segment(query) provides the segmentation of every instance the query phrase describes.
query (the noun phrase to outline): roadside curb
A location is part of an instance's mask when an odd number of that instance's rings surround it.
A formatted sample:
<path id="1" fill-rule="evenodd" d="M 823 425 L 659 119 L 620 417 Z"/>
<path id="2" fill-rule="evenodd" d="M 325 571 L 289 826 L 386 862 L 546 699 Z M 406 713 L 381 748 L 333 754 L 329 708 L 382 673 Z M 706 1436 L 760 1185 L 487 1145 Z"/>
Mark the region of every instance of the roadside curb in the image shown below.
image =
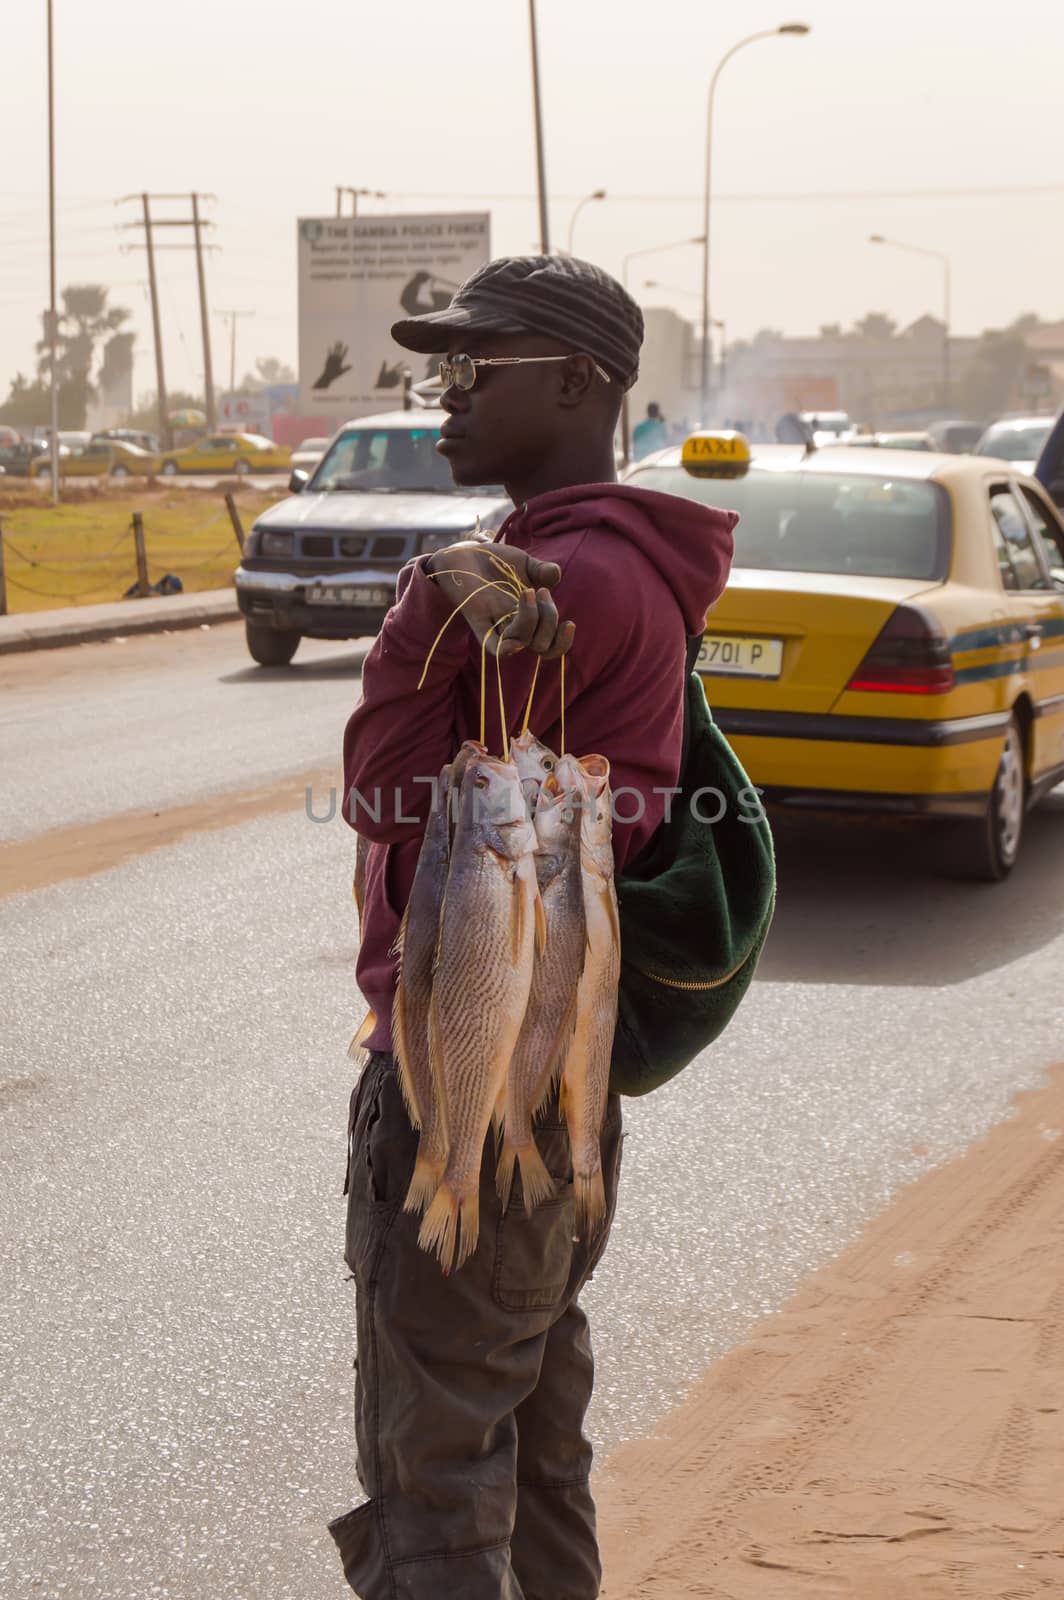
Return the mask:
<path id="1" fill-rule="evenodd" d="M 0 616 L 0 655 L 43 649 L 58 648 L 140 634 L 192 628 L 240 619 L 235 588 L 193 594 L 130 600 L 115 603 Z"/>

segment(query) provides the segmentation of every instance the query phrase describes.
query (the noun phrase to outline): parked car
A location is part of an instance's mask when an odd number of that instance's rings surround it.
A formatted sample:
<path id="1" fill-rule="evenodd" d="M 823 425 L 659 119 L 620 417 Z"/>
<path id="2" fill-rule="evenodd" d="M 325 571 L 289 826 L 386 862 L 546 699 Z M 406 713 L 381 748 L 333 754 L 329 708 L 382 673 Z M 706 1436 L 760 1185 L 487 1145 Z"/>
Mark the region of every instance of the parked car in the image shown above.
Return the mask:
<path id="1" fill-rule="evenodd" d="M 98 437 L 103 437 L 116 440 L 135 445 L 151 454 L 158 454 L 160 450 L 159 440 L 154 434 L 141 430 L 120 428 L 103 429 Z"/>
<path id="2" fill-rule="evenodd" d="M 840 442 L 852 447 L 875 448 L 899 450 L 934 451 L 936 447 L 929 433 L 912 431 L 914 432 L 884 432 L 859 435 L 854 435 Z"/>
<path id="3" fill-rule="evenodd" d="M 641 462 L 625 481 L 737 510 L 735 562 L 727 589 L 708 619 L 699 663 L 715 719 L 770 802 L 791 807 L 908 818 L 943 829 L 947 854 L 973 878 L 1004 878 L 1018 858 L 1027 809 L 1064 777 L 1064 524 L 1041 484 L 994 458 L 899 452 L 887 468 L 880 450 L 823 448 L 788 466 L 760 460 L 756 445 L 750 473 L 733 481 L 689 475 L 676 448 Z"/>
<path id="4" fill-rule="evenodd" d="M 172 476 L 180 473 L 248 475 L 289 469 L 291 452 L 287 447 L 255 434 L 235 433 L 208 435 L 203 439 L 179 449 L 162 453 L 160 469 L 163 475 Z"/>
<path id="5" fill-rule="evenodd" d="M 801 411 L 798 417 L 812 429 L 815 444 L 819 446 L 838 442 L 852 435 L 855 431 L 855 427 L 849 415 L 844 411 Z"/>
<path id="6" fill-rule="evenodd" d="M 1010 461 L 1018 472 L 1032 473 L 1052 428 L 1054 420 L 1052 416 L 1035 415 L 1003 418 L 991 424 L 984 432 L 975 448 L 974 454 Z"/>
<path id="7" fill-rule="evenodd" d="M 265 666 L 288 665 L 302 638 L 347 639 L 376 634 L 394 600 L 396 580 L 402 565 L 417 555 L 442 548 L 470 534 L 477 525 L 486 531 L 496 529 L 512 507 L 500 488 L 456 489 L 446 463 L 434 450 L 444 413 L 437 409 L 387 413 L 350 422 L 339 431 L 312 477 L 296 469 L 289 480 L 293 496 L 261 513 L 250 530 L 234 580 L 252 659 Z"/>
<path id="8" fill-rule="evenodd" d="M 927 430 L 933 441 L 936 449 L 944 453 L 969 453 L 974 450 L 985 430 L 983 423 L 960 419 L 949 419 L 929 423 Z"/>
<path id="9" fill-rule="evenodd" d="M 42 457 L 47 457 L 47 446 L 38 440 L 21 440 L 0 447 L 0 463 L 8 476 L 32 477 L 34 464 Z"/>
<path id="10" fill-rule="evenodd" d="M 313 473 L 331 442 L 328 437 L 312 437 L 304 440 L 291 454 L 291 468 Z"/>
<path id="11" fill-rule="evenodd" d="M 60 477 L 108 477 L 119 479 L 131 476 L 151 476 L 159 471 L 159 457 L 144 450 L 136 445 L 103 436 L 93 436 L 85 446 L 60 452 L 59 465 Z M 34 462 L 31 472 L 34 477 L 51 477 L 50 455 L 46 452 Z"/>

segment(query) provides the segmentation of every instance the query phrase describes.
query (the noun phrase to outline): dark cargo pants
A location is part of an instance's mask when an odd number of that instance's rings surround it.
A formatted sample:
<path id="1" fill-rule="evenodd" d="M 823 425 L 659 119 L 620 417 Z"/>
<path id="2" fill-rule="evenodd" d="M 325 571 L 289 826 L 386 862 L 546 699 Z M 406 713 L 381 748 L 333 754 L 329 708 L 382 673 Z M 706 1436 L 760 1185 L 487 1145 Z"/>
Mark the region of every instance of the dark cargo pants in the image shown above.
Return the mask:
<path id="1" fill-rule="evenodd" d="M 346 1258 L 356 1280 L 357 1364 L 355 1407 L 359 1479 L 370 1500 L 330 1524 L 349 1583 L 361 1600 L 596 1600 L 601 1575 L 589 1478 L 592 1452 L 582 1426 L 594 1379 L 588 1323 L 575 1298 L 603 1252 L 615 1206 L 621 1146 L 620 1101 L 611 1095 L 602 1140 L 607 1220 L 589 1243 L 576 1240 L 567 1134 L 554 1111 L 537 1130 L 537 1142 L 558 1187 L 557 1196 L 526 1218 L 517 1183 L 505 1216 L 496 1197 L 490 1140 L 482 1173 L 479 1248 L 461 1269 L 445 1279 L 436 1259 L 417 1248 L 418 1220 L 401 1211 L 417 1150 L 390 1055 L 372 1055 L 351 1099 Z"/>

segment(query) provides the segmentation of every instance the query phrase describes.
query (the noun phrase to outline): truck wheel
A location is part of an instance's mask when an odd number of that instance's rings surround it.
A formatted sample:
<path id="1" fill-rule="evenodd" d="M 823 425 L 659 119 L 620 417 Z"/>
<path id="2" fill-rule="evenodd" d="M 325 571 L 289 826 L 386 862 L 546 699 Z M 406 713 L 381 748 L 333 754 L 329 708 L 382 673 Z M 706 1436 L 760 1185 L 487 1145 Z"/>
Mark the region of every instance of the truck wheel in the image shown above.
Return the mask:
<path id="1" fill-rule="evenodd" d="M 1021 847 L 1027 799 L 1027 785 L 1024 741 L 1018 721 L 1014 715 L 1008 725 L 997 772 L 985 815 L 976 821 L 959 825 L 955 832 L 951 856 L 956 875 L 976 881 L 991 882 L 1004 880 L 1015 864 Z"/>
<path id="2" fill-rule="evenodd" d="M 246 621 L 246 639 L 249 653 L 258 664 L 265 666 L 287 666 L 293 659 L 302 636 L 294 630 L 277 630 L 272 626 Z"/>

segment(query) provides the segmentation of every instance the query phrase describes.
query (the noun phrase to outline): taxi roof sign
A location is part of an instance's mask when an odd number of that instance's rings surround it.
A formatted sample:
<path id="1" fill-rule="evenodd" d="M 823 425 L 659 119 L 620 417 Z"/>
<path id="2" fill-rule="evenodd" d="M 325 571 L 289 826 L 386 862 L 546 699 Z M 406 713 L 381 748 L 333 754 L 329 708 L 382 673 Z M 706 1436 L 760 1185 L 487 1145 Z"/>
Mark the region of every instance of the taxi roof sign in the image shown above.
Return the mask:
<path id="1" fill-rule="evenodd" d="M 736 478 L 746 475 L 751 465 L 751 453 L 749 443 L 742 433 L 732 430 L 704 430 L 690 435 L 682 445 L 681 464 L 690 475 L 701 478 Z"/>

